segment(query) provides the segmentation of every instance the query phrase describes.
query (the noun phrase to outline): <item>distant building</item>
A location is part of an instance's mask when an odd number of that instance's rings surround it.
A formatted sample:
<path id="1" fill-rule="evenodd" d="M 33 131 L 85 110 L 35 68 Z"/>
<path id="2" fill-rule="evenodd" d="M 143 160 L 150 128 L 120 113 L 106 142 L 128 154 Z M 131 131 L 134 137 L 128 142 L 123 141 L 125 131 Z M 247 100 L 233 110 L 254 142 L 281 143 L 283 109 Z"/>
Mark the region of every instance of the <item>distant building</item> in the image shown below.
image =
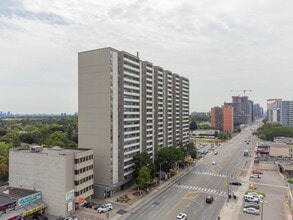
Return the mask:
<path id="1" fill-rule="evenodd" d="M 216 106 L 211 108 L 211 126 L 213 129 L 223 131 L 223 111 L 222 107 L 221 107 Z"/>
<path id="2" fill-rule="evenodd" d="M 293 101 L 282 101 L 280 112 L 280 123 L 284 126 L 293 126 Z"/>
<path id="3" fill-rule="evenodd" d="M 79 198 L 88 199 L 90 200 L 94 192 L 93 189 L 93 150 L 89 149 L 63 148 L 58 147 L 44 148 L 40 146 L 31 146 L 30 149 L 11 149 L 9 152 L 9 186 L 12 187 L 40 191 L 42 194 L 43 201 L 48 205 L 48 213 L 55 216 L 60 216 L 64 217 L 75 211 L 75 203 Z"/>
<path id="4" fill-rule="evenodd" d="M 270 156 L 274 157 L 278 157 L 291 158 L 292 160 L 293 156 L 293 143 L 285 143 L 277 142 L 279 143 L 273 142 L 272 142 L 270 146 Z"/>
<path id="5" fill-rule="evenodd" d="M 225 106 L 229 106 L 233 107 L 233 120 L 234 126 L 238 126 L 242 124 L 248 124 L 254 121 L 254 110 L 253 105 L 254 107 L 253 101 L 249 100 L 248 101 L 248 96 L 232 96 L 232 102 L 230 103 L 224 103 Z"/>
<path id="6" fill-rule="evenodd" d="M 267 102 L 267 112 L 268 122 L 275 122 L 280 123 L 281 121 L 281 111 L 282 99 L 268 99 Z"/>
<path id="7" fill-rule="evenodd" d="M 233 132 L 234 127 L 233 116 L 233 107 L 232 107 L 228 105 L 225 105 L 221 107 L 215 107 L 211 108 L 211 127 L 214 129 L 222 131 Z"/>
<path id="8" fill-rule="evenodd" d="M 233 108 L 233 107 L 226 105 L 224 106 L 223 107 L 223 131 L 229 132 L 233 132 L 234 126 L 232 125 L 234 125 Z"/>

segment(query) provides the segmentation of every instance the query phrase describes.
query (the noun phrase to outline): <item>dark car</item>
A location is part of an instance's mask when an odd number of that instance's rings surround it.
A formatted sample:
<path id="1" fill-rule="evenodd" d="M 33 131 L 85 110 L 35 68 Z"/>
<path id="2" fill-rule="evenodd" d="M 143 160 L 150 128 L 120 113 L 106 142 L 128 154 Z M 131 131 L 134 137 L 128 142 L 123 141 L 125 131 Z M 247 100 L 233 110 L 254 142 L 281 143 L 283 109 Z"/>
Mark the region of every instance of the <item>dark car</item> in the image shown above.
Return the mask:
<path id="1" fill-rule="evenodd" d="M 32 219 L 33 220 L 48 220 L 48 217 L 45 216 L 39 213 L 34 213 Z"/>
<path id="2" fill-rule="evenodd" d="M 239 182 L 231 182 L 228 184 L 233 185 L 237 185 L 241 186 L 242 184 Z"/>
<path id="3" fill-rule="evenodd" d="M 207 196 L 206 199 L 206 203 L 207 203 L 211 204 L 213 201 L 213 196 Z"/>
<path id="4" fill-rule="evenodd" d="M 93 208 L 91 207 L 97 204 L 94 202 L 89 202 L 85 204 L 84 207 L 89 208 Z"/>

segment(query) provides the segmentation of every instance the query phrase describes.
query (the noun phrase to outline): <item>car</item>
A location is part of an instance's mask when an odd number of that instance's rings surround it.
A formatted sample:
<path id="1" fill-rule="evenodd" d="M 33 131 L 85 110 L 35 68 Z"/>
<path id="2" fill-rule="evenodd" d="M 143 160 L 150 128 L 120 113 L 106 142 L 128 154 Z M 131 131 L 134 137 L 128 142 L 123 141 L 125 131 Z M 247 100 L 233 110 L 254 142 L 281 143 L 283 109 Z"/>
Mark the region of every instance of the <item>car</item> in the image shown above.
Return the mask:
<path id="1" fill-rule="evenodd" d="M 98 208 L 103 206 L 103 204 L 96 204 L 91 207 L 91 208 L 95 210 L 99 209 Z"/>
<path id="2" fill-rule="evenodd" d="M 63 220 L 77 220 L 79 219 L 75 216 L 70 216 L 72 217 L 67 217 Z"/>
<path id="3" fill-rule="evenodd" d="M 243 208 L 250 208 L 251 207 L 259 210 L 260 209 L 260 205 L 254 202 L 246 202 L 248 203 L 244 203 Z"/>
<path id="4" fill-rule="evenodd" d="M 216 151 L 214 151 L 214 155 L 218 155 L 218 152 Z"/>
<path id="5" fill-rule="evenodd" d="M 251 171 L 253 172 L 251 173 L 256 174 L 263 174 L 263 172 L 259 171 L 261 170 L 256 169 Z"/>
<path id="6" fill-rule="evenodd" d="M 244 201 L 247 202 L 254 202 L 259 203 L 260 201 L 261 200 L 252 196 L 247 195 L 244 197 Z"/>
<path id="7" fill-rule="evenodd" d="M 257 188 L 255 185 L 251 184 L 249 187 L 249 189 L 254 190 L 258 189 Z"/>
<path id="8" fill-rule="evenodd" d="M 45 216 L 40 213 L 36 212 L 38 213 L 34 213 L 32 219 L 33 220 L 48 220 L 48 217 Z"/>
<path id="9" fill-rule="evenodd" d="M 254 174 L 250 175 L 250 178 L 261 178 L 261 175 L 257 174 Z"/>
<path id="10" fill-rule="evenodd" d="M 212 165 L 216 165 L 216 162 L 214 161 L 213 160 Z"/>
<path id="11" fill-rule="evenodd" d="M 98 213 L 106 212 L 112 210 L 113 208 L 113 207 L 111 203 L 107 203 L 101 206 L 102 207 L 97 208 Z"/>
<path id="12" fill-rule="evenodd" d="M 88 202 L 83 205 L 83 206 L 87 208 L 93 208 L 91 207 L 95 205 L 98 203 L 92 202 Z"/>
<path id="13" fill-rule="evenodd" d="M 187 220 L 187 215 L 184 213 L 180 213 L 176 216 L 176 220 Z"/>
<path id="14" fill-rule="evenodd" d="M 211 204 L 213 201 L 213 196 L 210 196 L 210 195 L 206 197 L 206 203 Z"/>
<path id="15" fill-rule="evenodd" d="M 251 195 L 252 196 L 260 199 L 264 199 L 264 196 L 263 195 L 256 192 L 248 192 L 247 195 Z"/>
<path id="16" fill-rule="evenodd" d="M 243 208 L 243 212 L 246 213 L 250 214 L 259 215 L 260 213 L 258 209 L 253 208 L 249 207 L 251 208 Z"/>
<path id="17" fill-rule="evenodd" d="M 242 184 L 239 182 L 231 182 L 228 184 L 233 185 L 237 185 L 241 186 Z"/>

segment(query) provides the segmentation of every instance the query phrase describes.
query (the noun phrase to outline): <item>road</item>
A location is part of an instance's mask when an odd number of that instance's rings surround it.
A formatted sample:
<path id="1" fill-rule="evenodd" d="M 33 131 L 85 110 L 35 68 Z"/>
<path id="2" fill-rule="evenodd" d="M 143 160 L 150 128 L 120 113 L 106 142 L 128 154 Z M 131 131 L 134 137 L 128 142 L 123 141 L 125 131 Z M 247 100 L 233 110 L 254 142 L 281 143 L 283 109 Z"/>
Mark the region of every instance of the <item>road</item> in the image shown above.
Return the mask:
<path id="1" fill-rule="evenodd" d="M 246 129 L 230 141 L 223 144 L 214 150 L 218 151 L 218 155 L 214 155 L 212 151 L 207 155 L 194 167 L 190 167 L 184 176 L 164 189 L 155 197 L 141 207 L 126 219 L 160 219 L 164 220 L 175 219 L 178 213 L 182 212 L 187 214 L 189 219 L 206 220 L 217 219 L 218 215 L 228 196 L 228 191 L 231 190 L 230 194 L 233 194 L 233 190 L 237 190 L 237 186 L 230 187 L 228 182 L 237 180 L 238 175 L 241 171 L 248 159 L 243 156 L 243 150 L 249 148 L 253 142 L 251 133 L 251 129 Z M 215 198 L 213 204 L 206 204 L 205 199 L 207 195 L 211 195 Z M 211 165 L 214 160 L 217 165 Z M 244 142 L 250 139 L 250 142 Z"/>

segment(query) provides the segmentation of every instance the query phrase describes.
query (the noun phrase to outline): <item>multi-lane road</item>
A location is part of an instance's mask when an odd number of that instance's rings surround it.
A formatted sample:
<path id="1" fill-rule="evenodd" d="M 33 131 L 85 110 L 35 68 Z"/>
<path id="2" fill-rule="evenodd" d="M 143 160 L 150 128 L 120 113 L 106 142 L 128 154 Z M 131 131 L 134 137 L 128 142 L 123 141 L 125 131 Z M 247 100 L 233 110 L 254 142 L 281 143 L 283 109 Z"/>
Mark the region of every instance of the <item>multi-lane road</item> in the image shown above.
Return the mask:
<path id="1" fill-rule="evenodd" d="M 252 126 L 245 129 L 230 141 L 221 145 L 221 146 L 215 149 L 218 153 L 216 156 L 212 151 L 207 155 L 195 166 L 184 170 L 185 174 L 175 182 L 168 185 L 168 187 L 162 188 L 160 193 L 146 203 L 130 215 L 127 219 L 160 219 L 164 220 L 175 219 L 178 213 L 182 212 L 187 214 L 189 219 L 205 220 L 216 219 L 219 215 L 220 210 L 225 203 L 228 197 L 228 192 L 233 194 L 233 191 L 237 191 L 238 186 L 230 186 L 227 182 L 234 181 L 238 181 L 238 175 L 247 162 L 247 157 L 243 157 L 243 149 L 250 149 L 254 141 L 252 134 L 253 127 Z M 205 200 L 208 195 L 212 195 L 215 201 L 211 204 L 206 204 Z M 217 165 L 211 165 L 214 160 Z"/>

